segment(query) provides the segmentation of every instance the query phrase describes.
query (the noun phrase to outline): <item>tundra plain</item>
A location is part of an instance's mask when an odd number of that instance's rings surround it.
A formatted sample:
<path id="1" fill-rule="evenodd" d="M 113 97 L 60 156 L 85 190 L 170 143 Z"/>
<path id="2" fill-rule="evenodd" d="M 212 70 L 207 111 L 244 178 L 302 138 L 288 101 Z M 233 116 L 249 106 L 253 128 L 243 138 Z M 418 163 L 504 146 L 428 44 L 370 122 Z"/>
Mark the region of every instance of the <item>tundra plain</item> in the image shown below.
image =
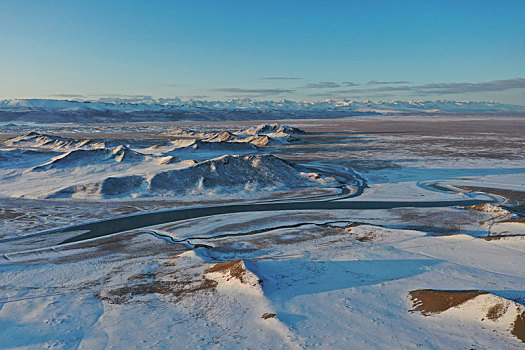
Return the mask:
<path id="1" fill-rule="evenodd" d="M 522 349 L 525 341 L 525 137 L 525 118 L 510 115 L 492 116 L 382 116 L 330 119 L 302 119 L 266 121 L 129 123 L 125 124 L 4 124 L 0 130 L 0 326 L 0 345 L 5 348 L 218 348 L 287 348 Z"/>

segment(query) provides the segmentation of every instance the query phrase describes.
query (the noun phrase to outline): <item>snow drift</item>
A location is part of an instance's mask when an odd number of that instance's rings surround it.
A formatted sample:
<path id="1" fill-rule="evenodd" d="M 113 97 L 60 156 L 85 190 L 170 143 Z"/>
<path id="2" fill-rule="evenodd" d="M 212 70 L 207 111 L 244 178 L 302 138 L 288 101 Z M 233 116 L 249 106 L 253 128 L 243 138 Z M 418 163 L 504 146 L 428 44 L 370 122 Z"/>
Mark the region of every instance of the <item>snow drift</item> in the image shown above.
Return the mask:
<path id="1" fill-rule="evenodd" d="M 9 169 L 30 168 L 46 162 L 50 159 L 60 154 L 59 152 L 47 151 L 26 150 L 22 149 L 10 149 L 8 150 L 0 150 L 0 168 L 5 169 Z"/>
<path id="2" fill-rule="evenodd" d="M 228 153 L 255 153 L 258 151 L 258 147 L 248 143 L 236 142 L 228 142 L 224 141 L 218 142 L 212 142 L 197 140 L 193 140 L 190 142 L 179 143 L 175 142 L 172 144 L 176 147 L 170 151 L 165 153 L 165 155 L 174 155 L 178 156 L 184 154 L 205 156 L 209 156 L 210 153 L 220 155 Z M 179 145 L 183 145 L 183 147 L 178 147 Z"/>
<path id="3" fill-rule="evenodd" d="M 105 148 L 106 144 L 101 142 L 97 142 L 90 140 L 79 140 L 70 138 L 66 138 L 53 135 L 42 134 L 37 132 L 31 132 L 24 135 L 18 136 L 7 140 L 3 143 L 8 147 L 26 148 L 43 149 L 47 150 L 62 151 L 70 149 L 96 149 Z"/>
<path id="4" fill-rule="evenodd" d="M 53 169 L 59 169 L 77 167 L 96 164 L 98 165 L 106 163 L 138 162 L 145 159 L 146 156 L 138 152 L 132 150 L 125 146 L 122 145 L 114 148 L 96 149 L 92 150 L 78 149 L 71 151 L 65 153 L 53 158 L 50 162 L 44 164 L 33 168 L 33 171 L 43 171 Z"/>

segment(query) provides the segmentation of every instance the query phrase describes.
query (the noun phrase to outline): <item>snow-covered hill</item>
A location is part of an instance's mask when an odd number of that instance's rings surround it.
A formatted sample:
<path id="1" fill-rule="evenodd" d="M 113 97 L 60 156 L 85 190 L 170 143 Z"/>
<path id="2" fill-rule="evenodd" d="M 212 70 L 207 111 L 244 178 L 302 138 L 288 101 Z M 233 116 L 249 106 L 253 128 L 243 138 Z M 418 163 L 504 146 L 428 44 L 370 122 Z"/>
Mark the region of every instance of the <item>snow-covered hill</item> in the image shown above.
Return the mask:
<path id="1" fill-rule="evenodd" d="M 230 132 L 196 132 L 181 130 L 181 138 L 169 136 L 170 141 L 145 148 L 134 148 L 129 145 L 114 145 L 114 142 L 100 142 L 89 139 L 64 138 L 53 134 L 32 132 L 9 138 L 0 144 L 0 172 L 3 178 L 0 182 L 0 191 L 4 196 L 32 198 L 76 198 L 93 199 L 116 198 L 178 198 L 191 196 L 234 195 L 248 196 L 261 191 L 284 191 L 316 187 L 331 187 L 339 185 L 335 179 L 308 172 L 301 167 L 271 155 L 261 153 L 264 148 L 253 145 L 252 141 L 289 142 L 286 137 L 271 139 L 266 135 L 253 132 L 240 137 Z M 269 127 L 259 126 L 253 129 L 282 130 L 292 130 L 287 126 L 275 124 Z M 210 141 L 204 141 L 199 138 L 204 137 Z"/>
<path id="2" fill-rule="evenodd" d="M 29 133 L 9 139 L 4 143 L 7 146 L 12 147 L 34 149 L 43 149 L 55 151 L 62 151 L 74 149 L 101 149 L 106 147 L 106 143 L 91 141 L 93 140 L 77 140 L 69 138 L 66 138 L 54 135 L 43 134 L 36 132 L 29 132 Z"/>
<path id="3" fill-rule="evenodd" d="M 114 148 L 94 149 L 90 150 L 84 149 L 78 149 L 70 151 L 53 158 L 48 162 L 40 166 L 33 168 L 34 171 L 43 171 L 53 169 L 75 168 L 81 166 L 92 164 L 117 163 L 126 162 L 139 162 L 148 157 L 125 146 L 122 145 Z"/>
<path id="4" fill-rule="evenodd" d="M 321 177 L 317 174 L 304 172 L 293 164 L 271 155 L 255 155 L 249 156 L 225 155 L 217 158 L 208 160 L 185 167 L 157 172 L 152 176 L 147 174 L 139 175 L 110 176 L 98 181 L 70 186 L 48 193 L 47 198 L 91 198 L 95 199 L 106 198 L 168 197 L 175 198 L 191 195 L 222 195 L 242 192 L 248 194 L 258 191 L 288 190 L 316 186 L 323 186 L 336 185 L 335 179 L 331 178 Z"/>

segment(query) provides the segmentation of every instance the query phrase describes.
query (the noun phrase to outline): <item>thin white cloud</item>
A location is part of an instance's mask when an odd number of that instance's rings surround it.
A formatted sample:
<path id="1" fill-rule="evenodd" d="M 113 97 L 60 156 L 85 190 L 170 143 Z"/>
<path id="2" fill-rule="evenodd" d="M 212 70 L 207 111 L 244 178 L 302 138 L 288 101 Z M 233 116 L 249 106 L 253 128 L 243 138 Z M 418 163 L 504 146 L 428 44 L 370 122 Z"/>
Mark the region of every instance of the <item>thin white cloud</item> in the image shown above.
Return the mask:
<path id="1" fill-rule="evenodd" d="M 409 92 L 414 95 L 428 95 L 451 94 L 459 94 L 468 93 L 487 92 L 502 91 L 512 89 L 525 89 L 525 78 L 514 78 L 516 79 L 498 80 L 476 83 L 467 82 L 455 83 L 434 83 L 412 86 L 408 85 L 398 86 L 384 86 L 375 88 L 359 89 L 342 89 L 330 91 L 330 94 L 335 94 L 339 95 L 346 94 L 372 94 L 390 92 Z M 383 85 L 381 84 L 371 84 L 374 85 Z"/>
<path id="2" fill-rule="evenodd" d="M 380 81 L 372 80 L 367 83 L 369 85 L 386 85 L 403 84 L 408 84 L 411 82 L 407 81 Z"/>
<path id="3" fill-rule="evenodd" d="M 304 78 L 294 77 L 276 76 L 272 76 L 274 77 L 261 77 L 261 79 L 266 80 L 301 80 Z"/>
<path id="4" fill-rule="evenodd" d="M 322 81 L 324 82 L 312 83 L 308 84 L 303 88 L 312 89 L 320 89 L 333 88 L 337 88 L 341 87 L 341 85 L 337 83 L 328 81 Z"/>
<path id="5" fill-rule="evenodd" d="M 457 83 L 437 83 L 427 84 L 414 87 L 417 91 L 428 94 L 445 94 L 468 93 L 473 92 L 496 91 L 501 91 L 513 89 L 525 88 L 525 78 L 516 78 L 514 79 L 498 80 L 476 83 L 465 82 Z"/>
<path id="6" fill-rule="evenodd" d="M 287 93 L 292 93 L 296 91 L 293 89 L 270 88 L 269 88 L 219 88 L 212 91 L 227 93 L 247 94 L 266 95 L 277 95 Z"/>
<path id="7" fill-rule="evenodd" d="M 77 94 L 53 94 L 49 96 L 63 98 L 83 98 L 87 97 L 85 95 Z"/>

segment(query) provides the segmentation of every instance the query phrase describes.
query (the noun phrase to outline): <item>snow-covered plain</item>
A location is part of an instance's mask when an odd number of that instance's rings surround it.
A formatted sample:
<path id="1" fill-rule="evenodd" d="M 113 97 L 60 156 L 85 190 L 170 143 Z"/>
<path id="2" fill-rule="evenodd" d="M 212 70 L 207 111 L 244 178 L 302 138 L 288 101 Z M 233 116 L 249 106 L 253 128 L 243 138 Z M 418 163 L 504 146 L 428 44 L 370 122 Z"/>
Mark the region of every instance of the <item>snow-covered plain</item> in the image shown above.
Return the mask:
<path id="1" fill-rule="evenodd" d="M 212 348 L 441 349 L 522 349 L 525 341 L 525 222 L 525 157 L 523 150 L 525 119 L 518 117 L 400 117 L 383 116 L 340 120 L 304 120 L 287 122 L 297 129 L 272 124 L 257 126 L 255 122 L 161 124 L 10 126 L 2 128 L 0 162 L 1 228 L 0 235 L 0 348 L 97 348 Z M 380 210 L 303 210 L 280 212 L 233 213 L 167 223 L 60 246 L 61 232 L 36 237 L 30 250 L 14 237 L 53 228 L 136 213 L 180 207 L 292 199 L 298 200 L 435 201 L 480 198 L 492 203 L 465 207 L 422 208 L 415 207 Z M 266 137 L 272 142 L 251 142 Z"/>

